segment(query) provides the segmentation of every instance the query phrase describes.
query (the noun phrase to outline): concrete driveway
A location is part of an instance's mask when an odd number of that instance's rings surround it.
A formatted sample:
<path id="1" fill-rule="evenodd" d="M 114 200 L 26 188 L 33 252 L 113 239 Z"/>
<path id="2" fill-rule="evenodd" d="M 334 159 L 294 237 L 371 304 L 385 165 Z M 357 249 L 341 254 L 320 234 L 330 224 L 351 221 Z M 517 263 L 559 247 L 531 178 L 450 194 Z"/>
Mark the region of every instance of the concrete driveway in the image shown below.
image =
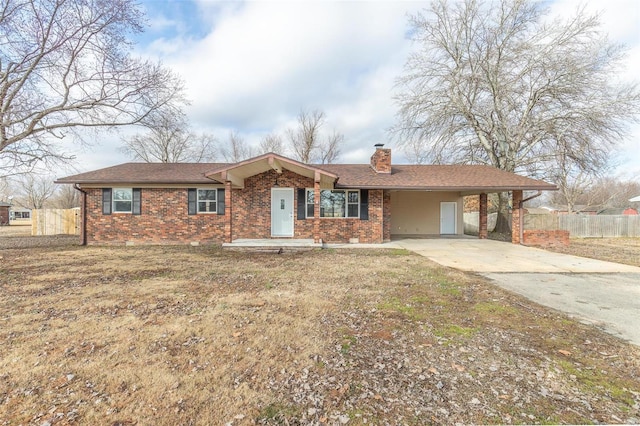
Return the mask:
<path id="1" fill-rule="evenodd" d="M 567 313 L 583 322 L 592 324 L 612 334 L 640 346 L 640 268 L 631 266 L 555 253 L 539 249 L 490 240 L 464 239 L 411 239 L 394 241 L 394 245 L 413 251 L 442 265 L 470 272 L 476 272 L 494 281 L 497 285 L 526 297 L 538 303 Z"/>

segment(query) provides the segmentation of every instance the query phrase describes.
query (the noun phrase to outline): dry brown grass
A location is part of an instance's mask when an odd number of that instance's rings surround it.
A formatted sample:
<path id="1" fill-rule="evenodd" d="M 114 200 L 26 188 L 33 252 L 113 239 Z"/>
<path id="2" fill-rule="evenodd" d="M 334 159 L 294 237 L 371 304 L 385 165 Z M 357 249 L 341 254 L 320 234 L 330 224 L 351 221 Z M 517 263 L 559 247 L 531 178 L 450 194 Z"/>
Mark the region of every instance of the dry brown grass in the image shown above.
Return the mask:
<path id="1" fill-rule="evenodd" d="M 559 247 L 552 249 L 553 251 L 580 256 L 614 262 L 626 264 L 640 267 L 640 238 L 571 238 L 569 247 Z"/>
<path id="2" fill-rule="evenodd" d="M 638 349 L 494 287 L 479 277 L 441 268 L 423 258 L 404 251 L 328 250 L 278 255 L 228 252 L 208 247 L 65 247 L 1 251 L 0 270 L 0 424 L 218 424 L 375 423 L 466 423 L 613 422 L 637 419 L 640 382 Z"/>

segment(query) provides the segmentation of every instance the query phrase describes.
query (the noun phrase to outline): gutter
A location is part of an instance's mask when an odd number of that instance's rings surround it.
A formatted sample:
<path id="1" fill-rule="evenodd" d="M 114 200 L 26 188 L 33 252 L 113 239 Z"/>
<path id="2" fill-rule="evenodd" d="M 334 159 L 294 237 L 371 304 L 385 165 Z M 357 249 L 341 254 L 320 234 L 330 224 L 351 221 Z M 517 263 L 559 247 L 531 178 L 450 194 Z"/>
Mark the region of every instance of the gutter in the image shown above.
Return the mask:
<path id="1" fill-rule="evenodd" d="M 519 235 L 520 245 L 523 245 L 524 222 L 523 207 L 524 202 L 534 199 L 542 195 L 542 191 L 538 190 L 537 194 L 534 195 L 520 201 L 518 206 L 519 210 Z"/>
<path id="2" fill-rule="evenodd" d="M 86 204 L 87 192 L 80 188 L 80 186 L 76 183 L 74 183 L 73 187 L 82 193 L 82 197 L 81 216 L 82 214 L 81 223 L 81 240 L 80 245 L 86 246 L 87 242 L 86 233 Z"/>

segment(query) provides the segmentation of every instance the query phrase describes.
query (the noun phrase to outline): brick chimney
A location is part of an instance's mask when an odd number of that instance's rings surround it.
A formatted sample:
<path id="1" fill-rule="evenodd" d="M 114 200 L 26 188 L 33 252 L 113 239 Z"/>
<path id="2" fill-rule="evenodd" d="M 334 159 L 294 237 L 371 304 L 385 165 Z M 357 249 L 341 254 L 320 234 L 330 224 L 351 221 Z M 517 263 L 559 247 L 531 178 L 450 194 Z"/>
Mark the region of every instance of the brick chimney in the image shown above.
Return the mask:
<path id="1" fill-rule="evenodd" d="M 371 158 L 371 166 L 376 173 L 380 173 L 391 174 L 391 149 L 383 149 L 384 144 L 375 144 L 376 151 L 374 153 Z"/>

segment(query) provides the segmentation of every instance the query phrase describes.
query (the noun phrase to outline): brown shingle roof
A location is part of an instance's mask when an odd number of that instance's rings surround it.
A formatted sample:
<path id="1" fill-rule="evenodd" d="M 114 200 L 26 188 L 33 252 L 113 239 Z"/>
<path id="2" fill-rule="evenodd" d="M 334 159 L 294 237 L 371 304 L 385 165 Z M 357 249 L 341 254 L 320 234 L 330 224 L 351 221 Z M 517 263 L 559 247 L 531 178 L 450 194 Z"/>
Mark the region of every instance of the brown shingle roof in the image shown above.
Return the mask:
<path id="1" fill-rule="evenodd" d="M 151 184 L 208 183 L 218 183 L 204 176 L 207 171 L 226 165 L 226 163 L 125 163 L 118 165 L 58 179 L 56 183 L 101 184 L 134 183 Z"/>
<path id="2" fill-rule="evenodd" d="M 557 189 L 553 184 L 502 171 L 492 167 L 480 165 L 393 165 L 391 174 L 378 174 L 367 164 L 333 164 L 313 166 L 338 176 L 336 188 L 404 189 L 466 191 L 547 190 Z M 217 183 L 217 181 L 205 177 L 205 173 L 230 165 L 227 163 L 127 163 L 59 179 L 56 183 L 101 184 L 135 183 L 144 184 L 183 184 Z"/>
<path id="3" fill-rule="evenodd" d="M 404 189 L 472 191 L 477 190 L 556 190 L 555 185 L 500 170 L 489 166 L 479 165 L 393 165 L 391 174 L 378 174 L 368 165 L 355 165 L 333 164 L 317 166 L 339 176 L 336 188 L 348 188 L 352 187 L 365 188 Z"/>

